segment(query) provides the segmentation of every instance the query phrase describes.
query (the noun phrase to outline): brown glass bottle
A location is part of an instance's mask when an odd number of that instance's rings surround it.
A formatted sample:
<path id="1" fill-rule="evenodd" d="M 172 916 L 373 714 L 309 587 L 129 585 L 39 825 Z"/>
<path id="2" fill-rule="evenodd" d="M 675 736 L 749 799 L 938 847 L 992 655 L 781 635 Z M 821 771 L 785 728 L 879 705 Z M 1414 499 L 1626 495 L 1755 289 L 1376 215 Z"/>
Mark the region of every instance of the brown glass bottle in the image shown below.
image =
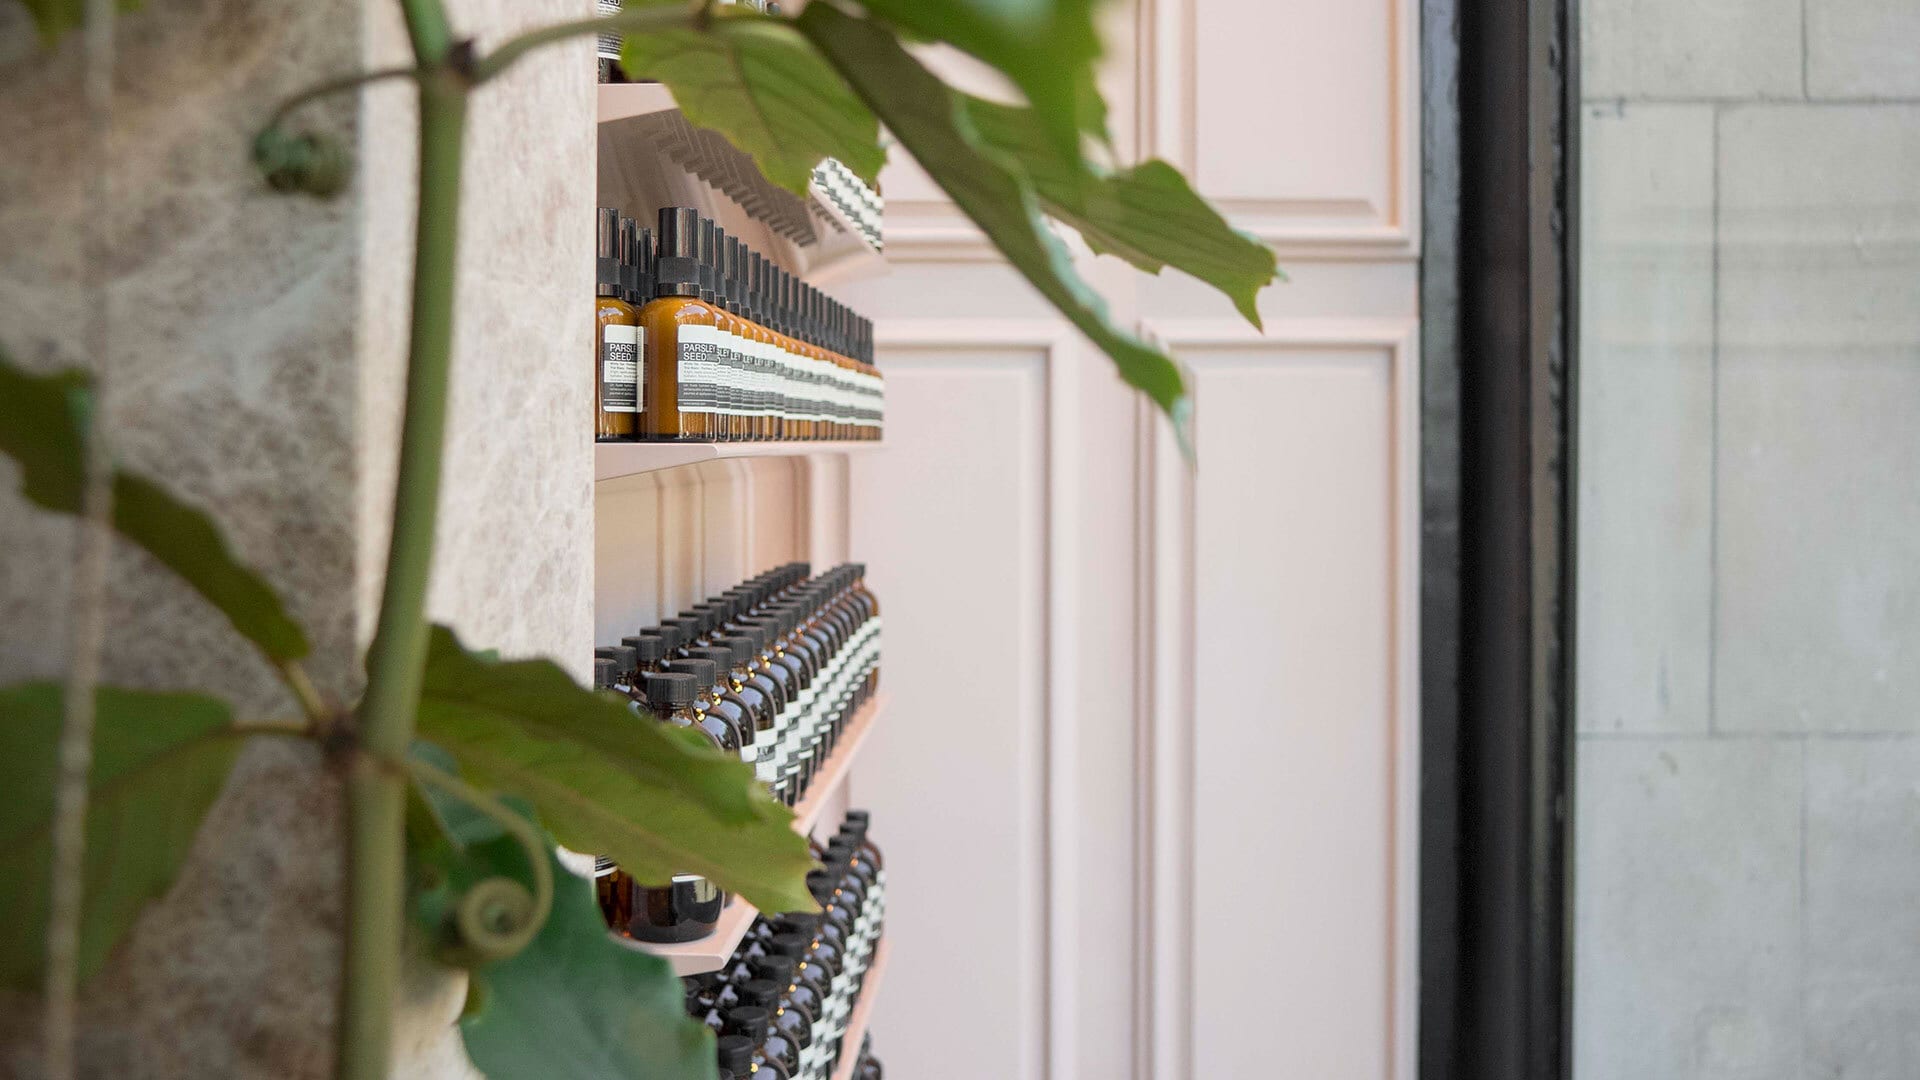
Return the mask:
<path id="1" fill-rule="evenodd" d="M 737 696 L 718 685 L 717 665 L 713 661 L 702 659 L 681 659 L 662 664 L 665 671 L 692 674 L 699 687 L 699 696 L 696 700 L 695 711 L 699 718 L 698 725 L 721 740 L 721 745 L 749 763 L 755 761 L 756 751 L 754 744 L 755 726 L 742 705 L 736 704 Z"/>
<path id="2" fill-rule="evenodd" d="M 596 310 L 594 427 L 596 441 L 627 441 L 635 438 L 643 390 L 638 379 L 638 364 L 644 346 L 637 312 L 622 296 L 623 289 L 620 254 L 620 216 L 616 209 L 601 207 L 596 215 Z"/>
<path id="3" fill-rule="evenodd" d="M 596 889 L 602 910 L 612 929 L 644 942 L 682 942 L 700 939 L 713 933 L 727 898 L 711 881 L 697 875 L 677 874 L 665 885 L 643 885 L 612 864 L 602 864 L 596 877 Z M 678 672 L 645 673 L 642 686 L 652 715 L 661 722 L 698 729 L 718 746 L 720 738 L 702 726 L 692 707 L 697 692 L 695 676 Z"/>
<path id="4" fill-rule="evenodd" d="M 753 1055 L 754 1064 L 764 1066 L 775 1062 L 790 1077 L 798 1068 L 798 1049 L 772 1026 L 772 1018 L 767 1009 L 755 1006 L 741 1006 L 729 1011 L 725 1016 L 727 1032 L 753 1039 L 756 1044 Z"/>
<path id="5" fill-rule="evenodd" d="M 705 394 L 715 366 L 719 330 L 717 309 L 702 299 L 699 244 L 700 218 L 692 208 L 668 207 L 660 211 L 652 298 L 639 312 L 645 359 L 644 383 L 648 407 L 640 437 L 651 441 L 700 441 L 712 438 Z"/>

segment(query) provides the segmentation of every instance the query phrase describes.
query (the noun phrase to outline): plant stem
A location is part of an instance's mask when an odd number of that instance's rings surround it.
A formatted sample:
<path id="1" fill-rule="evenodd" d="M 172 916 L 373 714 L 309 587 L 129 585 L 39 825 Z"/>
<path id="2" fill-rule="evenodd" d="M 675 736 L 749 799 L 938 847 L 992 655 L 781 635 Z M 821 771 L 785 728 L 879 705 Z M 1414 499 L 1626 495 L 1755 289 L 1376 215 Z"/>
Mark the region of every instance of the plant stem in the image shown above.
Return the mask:
<path id="1" fill-rule="evenodd" d="M 94 409 L 84 432 L 83 483 L 72 573 L 68 669 L 56 761 L 44 978 L 44 1069 L 47 1080 L 71 1080 L 76 1074 L 76 1035 L 78 958 L 84 896 L 84 864 L 97 683 L 101 661 L 112 515 L 111 310 L 108 280 L 114 268 L 108 220 L 115 30 L 116 7 L 108 0 L 88 0 L 85 6 L 84 103 L 91 149 L 98 155 L 89 191 L 94 203 L 86 238 L 85 269 L 92 314 L 85 342 L 97 368 Z"/>
<path id="2" fill-rule="evenodd" d="M 283 682 L 295 697 L 308 721 L 308 727 L 316 727 L 329 721 L 330 713 L 325 700 L 299 662 L 290 660 L 282 662 L 277 666 Z"/>
<path id="3" fill-rule="evenodd" d="M 422 67 L 438 67 L 445 61 L 453 43 L 452 31 L 441 0 L 399 0 L 416 59 Z"/>
<path id="4" fill-rule="evenodd" d="M 289 98 L 278 107 L 262 129 L 269 130 L 278 126 L 293 112 L 309 102 L 340 92 L 359 88 L 365 85 L 394 78 L 410 78 L 417 81 L 422 75 L 421 69 L 413 67 L 393 67 L 343 76 L 312 86 Z"/>
<path id="5" fill-rule="evenodd" d="M 500 74 L 528 52 L 543 46 L 586 35 L 604 33 L 629 33 L 692 25 L 701 12 L 692 7 L 677 4 L 624 9 L 620 14 L 565 22 L 529 31 L 506 41 L 476 62 L 472 77 L 476 85 Z"/>
<path id="6" fill-rule="evenodd" d="M 368 683 L 359 718 L 359 740 L 348 774 L 348 895 L 336 1071 L 339 1080 L 384 1080 L 388 1073 L 395 988 L 402 947 L 405 770 L 402 763 L 411 738 L 420 691 L 427 638 L 425 602 L 434 542 L 447 407 L 466 86 L 441 64 L 442 59 L 422 55 L 422 63 L 437 66 L 421 79 L 419 91 L 420 161 L 410 356 L 387 570 L 375 636 L 368 653 Z M 418 8 L 439 6 L 427 0 L 405 4 L 411 27 Z M 424 31 L 414 28 L 417 46 Z"/>

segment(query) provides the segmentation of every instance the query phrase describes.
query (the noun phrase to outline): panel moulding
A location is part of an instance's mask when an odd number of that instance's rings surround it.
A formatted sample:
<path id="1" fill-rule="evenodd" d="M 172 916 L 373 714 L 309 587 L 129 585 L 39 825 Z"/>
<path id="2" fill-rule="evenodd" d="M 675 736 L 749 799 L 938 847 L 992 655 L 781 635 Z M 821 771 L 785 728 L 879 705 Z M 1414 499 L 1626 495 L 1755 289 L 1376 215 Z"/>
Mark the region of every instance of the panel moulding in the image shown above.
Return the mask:
<path id="1" fill-rule="evenodd" d="M 1139 755 L 1136 778 L 1141 791 L 1135 823 L 1136 897 L 1134 1006 L 1137 1074 L 1149 1080 L 1183 1080 L 1195 1072 L 1190 990 L 1194 961 L 1191 913 L 1193 905 L 1195 691 L 1194 683 L 1195 502 L 1187 465 L 1149 404 L 1138 409 L 1140 491 L 1135 528 L 1139 558 L 1138 693 L 1134 738 Z M 1404 319 L 1272 320 L 1264 335 L 1238 320 L 1146 320 L 1141 327 L 1146 338 L 1176 353 L 1199 377 L 1219 362 L 1207 354 L 1222 349 L 1270 351 L 1282 365 L 1288 352 L 1332 347 L 1383 349 L 1391 366 L 1392 468 L 1391 756 L 1390 927 L 1389 1013 L 1381 1024 L 1393 1080 L 1415 1080 L 1417 1072 L 1419 665 L 1419 409 L 1417 321 Z"/>

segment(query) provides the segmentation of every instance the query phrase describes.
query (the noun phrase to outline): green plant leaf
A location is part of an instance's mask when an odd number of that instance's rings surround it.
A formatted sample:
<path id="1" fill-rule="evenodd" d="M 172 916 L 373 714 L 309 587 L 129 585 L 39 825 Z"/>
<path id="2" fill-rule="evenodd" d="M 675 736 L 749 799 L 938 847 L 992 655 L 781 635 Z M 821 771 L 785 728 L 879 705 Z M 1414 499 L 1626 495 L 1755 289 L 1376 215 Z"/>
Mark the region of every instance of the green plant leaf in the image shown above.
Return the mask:
<path id="1" fill-rule="evenodd" d="M 1188 447 L 1191 406 L 1182 371 L 1169 357 L 1110 323 L 1102 299 L 1077 276 L 1063 244 L 1048 229 L 1025 177 L 1007 167 L 998 154 L 983 152 L 956 94 L 905 51 L 886 27 L 845 14 L 828 3 L 810 3 L 796 25 L 844 75 L 901 144 L 1032 285 L 1112 359 L 1124 379 L 1145 393 L 1168 414 L 1184 449 Z"/>
<path id="2" fill-rule="evenodd" d="M 136 691 L 98 687 L 88 808 L 78 969 L 82 980 L 97 972 L 145 904 L 165 894 L 190 851 L 201 823 L 228 776 L 239 745 L 227 704 L 203 695 Z M 54 682 L 37 682 L 0 689 L 0 855 L 0 982 L 19 988 L 36 988 L 43 977 L 54 791 L 64 689 Z"/>
<path id="3" fill-rule="evenodd" d="M 84 25 L 86 0 L 21 0 L 35 20 L 44 43 L 51 45 L 66 31 L 78 29 Z M 118 0 L 117 8 L 122 14 L 138 10 L 141 5 L 139 0 Z"/>
<path id="4" fill-rule="evenodd" d="M 814 167 L 825 157 L 836 158 L 869 183 L 875 183 L 884 160 L 875 117 L 786 20 L 721 7 L 705 30 L 687 28 L 626 35 L 621 64 L 632 77 L 658 80 L 669 87 L 688 122 L 717 131 L 754 158 L 762 173 L 771 181 L 805 199 Z"/>
<path id="5" fill-rule="evenodd" d="M 607 696 L 580 687 L 550 661 L 486 662 L 464 649 L 452 631 L 435 626 L 430 642 L 419 717 L 419 733 L 452 754 L 471 783 L 526 798 L 559 842 L 576 851 L 606 855 L 642 881 L 665 882 L 675 873 L 701 874 L 768 911 L 811 910 L 814 905 L 803 880 L 812 863 L 805 840 L 791 829 L 791 812 L 771 800 L 745 763 L 695 746 Z"/>
<path id="6" fill-rule="evenodd" d="M 1193 189 L 1175 167 L 1157 159 L 1114 172 L 1099 171 L 1078 154 L 1063 155 L 1056 152 L 1032 109 L 962 96 L 969 120 L 983 142 L 1001 155 L 1004 164 L 1025 172 L 1046 212 L 1078 230 L 1095 252 L 1115 255 L 1152 274 L 1170 265 L 1220 289 L 1253 325 L 1260 326 L 1256 295 L 1279 275 L 1274 252 L 1263 243 L 1235 229 Z"/>
<path id="7" fill-rule="evenodd" d="M 208 515 L 174 498 L 152 480 L 124 469 L 116 469 L 113 478 L 113 523 L 117 533 L 152 554 L 227 617 L 238 632 L 274 661 L 298 660 L 311 650 L 304 633 L 263 578 L 240 562 Z M 93 411 L 89 380 L 84 373 L 71 369 L 47 375 L 27 375 L 0 354 L 0 451 L 16 459 L 22 467 L 21 492 L 26 499 L 48 509 L 75 515 L 80 511 L 84 478 L 84 431 Z"/>
<path id="8" fill-rule="evenodd" d="M 1078 156 L 1082 132 L 1106 140 L 1105 109 L 1094 75 L 1102 48 L 1095 23 L 1096 0 L 863 0 L 862 6 L 871 17 L 897 27 L 915 37 L 950 44 L 1001 71 L 1027 96 L 1041 131 L 1055 154 Z"/>
<path id="9" fill-rule="evenodd" d="M 468 1007 L 459 1021 L 467 1053 L 489 1080 L 604 1080 L 611 1077 L 668 1077 L 709 1080 L 715 1075 L 714 1043 L 705 1027 L 686 1015 L 683 988 L 664 960 L 621 945 L 610 937 L 589 883 L 567 872 L 555 859 L 556 888 L 552 912 L 539 934 L 517 955 L 472 971 Z"/>

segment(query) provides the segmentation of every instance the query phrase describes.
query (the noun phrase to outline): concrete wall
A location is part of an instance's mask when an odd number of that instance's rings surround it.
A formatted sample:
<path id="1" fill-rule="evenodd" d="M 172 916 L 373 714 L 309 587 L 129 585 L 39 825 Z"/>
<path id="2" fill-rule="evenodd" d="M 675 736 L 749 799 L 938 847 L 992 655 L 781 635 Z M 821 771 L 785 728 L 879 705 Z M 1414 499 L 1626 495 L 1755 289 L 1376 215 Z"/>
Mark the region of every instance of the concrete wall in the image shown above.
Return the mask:
<path id="1" fill-rule="evenodd" d="M 1912 0 L 1596 0 L 1583 6 L 1584 142 L 1575 1042 L 1577 1080 L 1719 1077 L 1892 1080 L 1920 1074 L 1920 653 L 1920 338 L 1920 4 Z"/>
<path id="2" fill-rule="evenodd" d="M 325 0 L 293 5 L 246 0 L 159 0 L 121 20 L 113 131 L 104 160 L 83 135 L 77 37 L 44 50 L 18 4 L 0 6 L 0 346 L 33 369 L 95 365 L 81 346 L 87 319 L 109 321 L 116 404 L 113 420 L 118 454 L 215 514 L 242 555 L 265 571 L 313 635 L 317 681 L 342 698 L 356 693 L 383 569 L 408 310 L 415 149 L 410 94 L 398 85 L 335 100 L 306 115 L 356 145 L 361 167 L 346 195 L 327 203 L 266 193 L 246 160 L 250 136 L 276 101 L 317 80 L 405 58 L 397 6 L 381 0 Z M 453 416 L 432 611 L 474 640 L 513 654 L 550 653 L 582 671 L 593 639 L 591 445 L 580 438 L 590 345 L 582 298 L 590 293 L 594 152 L 593 69 L 585 42 L 549 50 L 479 96 L 472 113 L 461 261 Z M 175 890 L 151 908 L 84 998 L 81 1072 L 86 1076 L 308 1078 L 329 1075 L 340 934 L 338 786 L 306 747 L 261 744 L 245 756 Z M 212 688 L 251 716 L 291 709 L 270 675 L 222 621 L 142 556 L 115 552 L 106 661 L 112 680 L 146 688 Z M 57 675 L 65 666 L 71 523 L 20 504 L 12 465 L 0 463 L 0 682 Z M 402 1021 L 399 1076 L 439 1077 L 468 1071 L 448 1025 L 460 1002 L 459 986 L 425 976 L 415 979 Z M 589 0 L 459 0 L 449 4 L 457 27 L 487 41 L 518 27 L 586 14 Z M 37 1003 L 0 998 L 0 1075 L 35 1076 Z M 82 223 L 104 212 L 119 257 L 100 311 L 81 263 Z M 110 198 L 99 206 L 84 179 L 105 168 Z"/>

